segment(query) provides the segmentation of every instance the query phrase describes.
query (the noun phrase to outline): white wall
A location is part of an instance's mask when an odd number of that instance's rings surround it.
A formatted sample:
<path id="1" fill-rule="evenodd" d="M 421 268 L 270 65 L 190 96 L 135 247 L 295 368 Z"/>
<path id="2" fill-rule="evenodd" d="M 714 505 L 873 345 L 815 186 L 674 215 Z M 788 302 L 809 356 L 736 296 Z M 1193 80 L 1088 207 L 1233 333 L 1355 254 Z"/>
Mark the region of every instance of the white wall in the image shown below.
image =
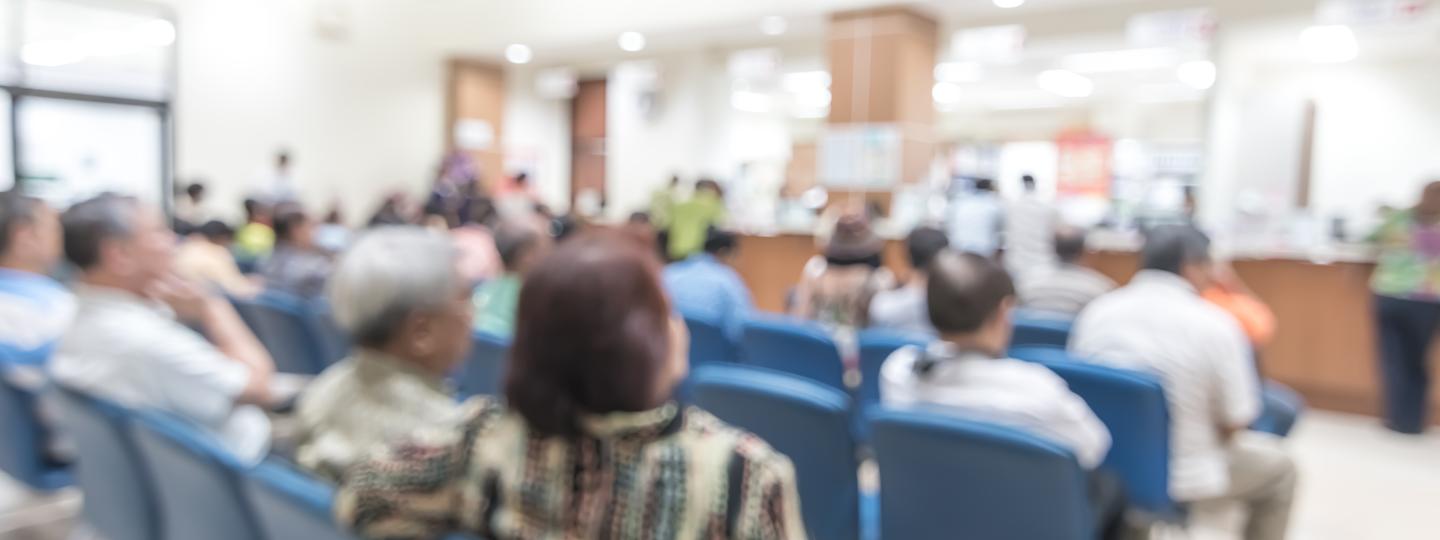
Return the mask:
<path id="1" fill-rule="evenodd" d="M 383 194 L 396 190 L 424 194 L 443 151 L 444 52 L 396 38 L 378 4 L 352 1 L 348 37 L 336 42 L 316 36 L 315 2 L 296 0 L 176 0 L 179 23 L 179 76 L 175 115 L 178 178 L 182 181 L 197 177 L 208 179 L 216 205 L 238 214 L 239 201 L 255 178 L 272 163 L 277 148 L 291 149 L 301 199 L 314 211 L 322 211 L 338 199 L 351 223 L 366 220 Z"/>
<path id="2" fill-rule="evenodd" d="M 618 217 L 646 207 L 650 193 L 676 173 L 688 179 L 707 172 L 702 169 L 705 128 L 706 57 L 702 52 L 619 64 L 610 71 L 607 84 L 607 153 L 606 158 L 607 216 Z M 648 109 L 644 97 L 647 93 L 654 97 Z"/>
<path id="3" fill-rule="evenodd" d="M 505 171 L 527 171 L 533 185 L 547 205 L 558 211 L 568 208 L 570 199 L 571 135 L 571 99 L 544 99 L 537 95 L 535 81 L 537 69 L 511 65 L 506 70 L 506 89 L 502 141 L 506 156 Z"/>

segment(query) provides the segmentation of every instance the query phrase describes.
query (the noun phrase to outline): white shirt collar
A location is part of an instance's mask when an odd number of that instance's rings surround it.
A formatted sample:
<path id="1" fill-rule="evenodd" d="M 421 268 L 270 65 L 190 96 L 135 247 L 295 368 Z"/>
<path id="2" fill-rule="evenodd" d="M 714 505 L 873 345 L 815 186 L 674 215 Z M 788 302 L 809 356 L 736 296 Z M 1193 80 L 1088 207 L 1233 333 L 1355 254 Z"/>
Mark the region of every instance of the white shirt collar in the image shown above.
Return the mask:
<path id="1" fill-rule="evenodd" d="M 1155 286 L 1182 290 L 1191 294 L 1198 294 L 1197 289 L 1188 281 L 1176 274 L 1167 271 L 1146 269 L 1139 271 L 1132 279 L 1130 283 L 1136 285 Z"/>

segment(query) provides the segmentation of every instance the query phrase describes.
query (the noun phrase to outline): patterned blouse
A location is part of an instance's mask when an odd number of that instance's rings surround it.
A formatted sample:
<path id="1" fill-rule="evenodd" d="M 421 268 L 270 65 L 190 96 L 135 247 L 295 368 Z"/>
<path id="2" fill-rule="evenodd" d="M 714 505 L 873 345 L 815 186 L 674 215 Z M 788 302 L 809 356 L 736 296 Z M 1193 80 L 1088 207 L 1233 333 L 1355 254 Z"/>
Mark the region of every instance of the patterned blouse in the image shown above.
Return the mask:
<path id="1" fill-rule="evenodd" d="M 1378 246 L 1377 266 L 1372 278 L 1372 289 L 1376 294 L 1398 298 L 1433 301 L 1440 300 L 1440 225 L 1425 225 L 1417 221 L 1412 210 L 1401 210 L 1391 214 L 1371 237 Z"/>
<path id="2" fill-rule="evenodd" d="M 492 401 L 479 402 L 461 429 L 419 435 L 415 440 L 393 447 L 349 471 L 336 499 L 336 520 L 365 537 L 393 539 L 434 538 L 456 530 L 495 540 L 551 538 L 578 539 L 805 539 L 791 461 L 754 435 L 732 428 L 702 410 L 671 405 L 642 413 L 620 413 L 582 418 L 583 435 L 573 439 L 543 437 L 530 432 L 523 418 Z"/>

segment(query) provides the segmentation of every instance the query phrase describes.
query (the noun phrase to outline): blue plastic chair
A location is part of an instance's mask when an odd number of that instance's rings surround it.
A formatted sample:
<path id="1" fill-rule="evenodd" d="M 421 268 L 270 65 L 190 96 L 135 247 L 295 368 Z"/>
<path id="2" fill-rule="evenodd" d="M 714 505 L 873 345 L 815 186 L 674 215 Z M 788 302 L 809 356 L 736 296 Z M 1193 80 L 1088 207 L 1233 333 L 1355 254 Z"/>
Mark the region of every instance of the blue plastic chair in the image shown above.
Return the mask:
<path id="1" fill-rule="evenodd" d="M 49 492 L 72 485 L 74 480 L 68 467 L 62 464 L 53 463 L 46 458 L 47 431 L 37 418 L 38 396 L 32 392 L 12 385 L 4 374 L 15 365 L 29 365 L 44 364 L 44 352 L 32 352 L 24 353 L 5 347 L 0 347 L 0 470 L 36 491 Z"/>
<path id="2" fill-rule="evenodd" d="M 327 367 L 345 358 L 349 353 L 352 347 L 350 336 L 340 328 L 334 320 L 328 303 L 320 299 L 311 303 L 307 312 L 310 327 L 318 337 L 323 353 L 323 359 Z"/>
<path id="3" fill-rule="evenodd" d="M 1066 381 L 1070 389 L 1087 403 L 1110 432 L 1112 440 L 1111 448 L 1102 466 L 1118 475 L 1125 486 L 1130 506 L 1143 511 L 1155 519 L 1177 521 L 1183 518 L 1183 511 L 1169 496 L 1170 423 L 1164 389 L 1159 379 L 1151 374 L 1071 360 L 1063 362 L 1046 362 L 1042 363 Z"/>
<path id="4" fill-rule="evenodd" d="M 76 476 L 84 494 L 83 517 L 85 522 L 111 540 L 150 540 L 161 537 L 159 509 L 147 470 L 131 437 L 130 424 L 132 413 L 121 406 L 60 387 L 55 392 L 62 417 L 61 424 L 73 442 L 77 451 Z"/>
<path id="5" fill-rule="evenodd" d="M 860 381 L 856 403 L 857 414 L 854 414 L 854 432 L 860 441 L 869 441 L 869 424 L 864 415 L 859 413 L 869 407 L 881 403 L 880 387 L 882 366 L 886 359 L 898 349 L 908 346 L 923 347 L 934 339 L 933 337 L 900 332 L 880 330 L 867 330 L 861 332 L 858 337 Z"/>
<path id="6" fill-rule="evenodd" d="M 472 350 L 461 371 L 458 383 L 458 389 L 461 395 L 466 396 L 481 395 L 498 396 L 502 393 L 510 344 L 509 339 L 488 333 L 476 331 L 473 335 L 473 345 Z"/>
<path id="7" fill-rule="evenodd" d="M 1069 337 L 1072 327 L 1073 321 L 1048 314 L 1016 310 L 1013 317 L 1014 332 L 1012 338 L 1012 347 L 1017 347 L 1037 345 L 1063 348 L 1067 346 Z"/>
<path id="8" fill-rule="evenodd" d="M 1303 397 L 1287 386 L 1273 381 L 1265 381 L 1262 390 L 1263 409 L 1260 417 L 1252 424 L 1251 429 L 1287 438 L 1293 428 L 1300 414 L 1304 412 L 1306 405 Z"/>
<path id="9" fill-rule="evenodd" d="M 739 361 L 739 353 L 740 345 L 723 326 L 716 322 L 697 316 L 685 314 L 684 319 L 690 335 L 689 359 L 691 367 L 695 368 L 705 365 L 721 363 L 734 363 Z"/>
<path id="10" fill-rule="evenodd" d="M 844 365 L 836 344 L 824 327 L 809 322 L 775 317 L 764 317 L 748 319 L 744 326 L 742 345 L 743 363 L 805 377 L 843 391 L 847 389 L 844 379 Z"/>
<path id="11" fill-rule="evenodd" d="M 327 347 L 308 305 L 304 300 L 290 295 L 268 290 L 252 300 L 239 300 L 253 304 L 252 312 L 254 318 L 255 332 L 274 360 L 278 371 L 288 373 L 316 375 L 329 365 Z"/>
<path id="12" fill-rule="evenodd" d="M 131 426 L 131 434 L 141 456 L 160 505 L 162 537 L 169 539 L 246 540 L 264 538 L 245 494 L 241 478 L 250 469 L 208 435 L 173 415 L 156 411 L 136 411 Z"/>
<path id="13" fill-rule="evenodd" d="M 729 423 L 758 435 L 778 451 L 790 457 L 795 467 L 804 521 L 812 538 L 855 540 L 860 538 L 859 495 L 855 446 L 851 433 L 851 403 L 845 393 L 797 376 L 746 366 L 711 365 L 699 368 L 692 377 L 696 405 Z"/>
<path id="14" fill-rule="evenodd" d="M 1074 361 L 1065 348 L 1046 345 L 1013 346 L 1006 353 L 1012 358 L 1029 362 L 1046 363 L 1054 362 L 1059 363 Z"/>
<path id="15" fill-rule="evenodd" d="M 909 539 L 965 538 L 970 539 L 1093 540 L 1095 518 L 1089 502 L 1087 474 L 1069 451 L 1055 443 L 1015 429 L 968 420 L 936 412 L 877 407 L 868 411 L 882 486 L 880 524 L 883 538 Z"/>
<path id="16" fill-rule="evenodd" d="M 334 494 L 333 486 L 298 470 L 292 465 L 277 458 L 269 458 L 243 477 L 250 503 L 267 538 L 272 539 L 355 540 L 357 537 L 341 530 L 335 525 L 332 515 Z"/>

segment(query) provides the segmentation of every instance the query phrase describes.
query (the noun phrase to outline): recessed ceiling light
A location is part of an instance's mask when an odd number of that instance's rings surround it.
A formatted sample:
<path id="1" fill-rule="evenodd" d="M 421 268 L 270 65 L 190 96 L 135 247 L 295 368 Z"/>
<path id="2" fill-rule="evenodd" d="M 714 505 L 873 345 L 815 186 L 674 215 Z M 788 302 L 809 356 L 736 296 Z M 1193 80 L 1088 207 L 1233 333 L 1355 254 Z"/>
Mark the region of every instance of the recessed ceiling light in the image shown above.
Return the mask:
<path id="1" fill-rule="evenodd" d="M 1093 94 L 1094 84 L 1092 80 L 1084 76 L 1071 71 L 1057 69 L 1044 71 L 1037 76 L 1036 83 L 1043 90 L 1066 98 L 1085 98 Z"/>
<path id="2" fill-rule="evenodd" d="M 532 51 L 528 46 L 521 44 L 510 44 L 505 50 L 505 56 L 508 61 L 514 64 L 525 64 L 531 61 L 533 55 Z"/>
<path id="3" fill-rule="evenodd" d="M 771 15 L 762 18 L 760 24 L 761 31 L 766 35 L 773 36 L 778 36 L 784 34 L 788 28 L 788 22 L 784 17 Z"/>
<path id="4" fill-rule="evenodd" d="M 1014 8 L 1022 6 L 1026 0 L 994 0 L 994 4 L 998 7 L 1006 9 Z"/>
<path id="5" fill-rule="evenodd" d="M 935 83 L 932 89 L 932 99 L 936 104 L 948 106 L 953 105 L 959 102 L 963 96 L 963 90 L 958 84 L 943 81 Z"/>
<path id="6" fill-rule="evenodd" d="M 621 34 L 618 39 L 618 44 L 621 49 L 628 52 L 638 52 L 644 49 L 646 45 L 646 39 L 644 35 L 638 32 L 628 31 Z"/>

